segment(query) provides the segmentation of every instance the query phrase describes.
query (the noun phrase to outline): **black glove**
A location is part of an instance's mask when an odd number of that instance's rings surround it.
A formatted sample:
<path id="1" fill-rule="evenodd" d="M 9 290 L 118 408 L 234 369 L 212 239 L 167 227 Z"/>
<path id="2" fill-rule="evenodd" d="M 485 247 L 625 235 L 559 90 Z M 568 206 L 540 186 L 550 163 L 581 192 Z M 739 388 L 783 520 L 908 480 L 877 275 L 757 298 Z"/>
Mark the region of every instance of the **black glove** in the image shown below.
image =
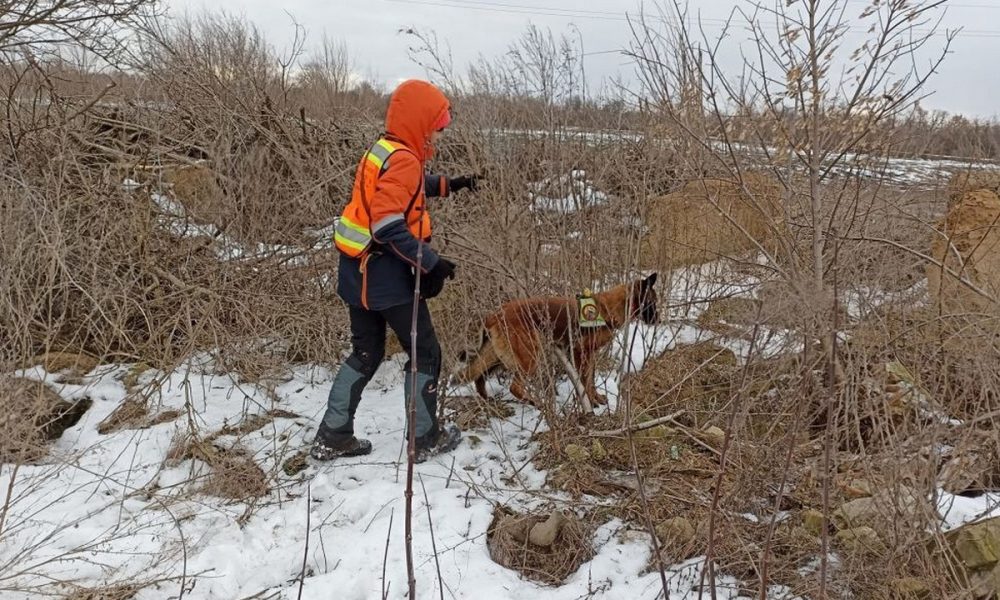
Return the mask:
<path id="1" fill-rule="evenodd" d="M 479 177 L 475 175 L 464 175 L 462 176 L 456 177 L 449 179 L 449 192 L 453 193 L 463 189 L 468 189 L 473 192 L 477 191 Z"/>
<path id="2" fill-rule="evenodd" d="M 430 299 L 435 297 L 441 293 L 446 279 L 454 279 L 456 268 L 456 264 L 440 256 L 438 261 L 432 269 L 427 273 L 421 276 L 421 296 L 425 299 Z"/>

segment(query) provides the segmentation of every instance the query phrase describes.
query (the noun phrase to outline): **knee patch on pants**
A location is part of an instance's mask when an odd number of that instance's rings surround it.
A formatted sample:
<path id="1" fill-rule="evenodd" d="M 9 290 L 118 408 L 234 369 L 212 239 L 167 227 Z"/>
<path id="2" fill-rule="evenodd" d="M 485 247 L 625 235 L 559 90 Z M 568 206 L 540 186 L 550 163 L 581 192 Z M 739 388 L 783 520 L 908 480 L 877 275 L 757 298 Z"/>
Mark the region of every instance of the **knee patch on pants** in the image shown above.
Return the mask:
<path id="1" fill-rule="evenodd" d="M 369 351 L 360 351 L 356 349 L 346 361 L 346 364 L 356 371 L 360 373 L 367 379 L 373 377 L 383 359 L 383 354 L 376 354 Z"/>

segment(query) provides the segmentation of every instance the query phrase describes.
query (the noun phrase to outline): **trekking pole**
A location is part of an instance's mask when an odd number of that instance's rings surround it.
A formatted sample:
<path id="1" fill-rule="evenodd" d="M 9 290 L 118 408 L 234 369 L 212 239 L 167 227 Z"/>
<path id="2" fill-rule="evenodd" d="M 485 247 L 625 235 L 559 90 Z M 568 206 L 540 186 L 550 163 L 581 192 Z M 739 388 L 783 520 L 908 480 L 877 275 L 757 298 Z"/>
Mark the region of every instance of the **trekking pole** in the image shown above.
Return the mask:
<path id="1" fill-rule="evenodd" d="M 416 596 L 412 548 L 412 515 L 413 477 L 415 464 L 416 440 L 415 430 L 417 386 L 417 325 L 419 313 L 420 287 L 422 272 L 422 259 L 424 246 L 423 235 L 423 216 L 421 216 L 417 239 L 418 245 L 416 260 L 416 270 L 410 333 L 411 338 L 409 383 L 410 395 L 407 404 L 407 470 L 405 496 L 405 538 L 406 560 L 408 580 L 408 600 L 415 600 Z"/>

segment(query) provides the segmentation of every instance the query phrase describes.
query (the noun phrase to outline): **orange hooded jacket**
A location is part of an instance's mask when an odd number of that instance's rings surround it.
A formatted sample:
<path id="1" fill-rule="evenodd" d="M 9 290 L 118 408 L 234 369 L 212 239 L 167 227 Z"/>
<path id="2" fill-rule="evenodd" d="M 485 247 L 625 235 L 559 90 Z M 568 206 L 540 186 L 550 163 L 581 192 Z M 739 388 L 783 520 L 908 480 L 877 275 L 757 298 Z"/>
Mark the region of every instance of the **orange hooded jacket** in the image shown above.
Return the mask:
<path id="1" fill-rule="evenodd" d="M 347 220 L 362 236 L 369 234 L 372 242 L 364 251 L 346 247 L 342 242 L 340 225 L 335 239 L 341 252 L 341 262 L 338 279 L 338 293 L 349 304 L 375 310 L 406 303 L 413 299 L 413 269 L 417 267 L 418 237 L 425 243 L 431 238 L 431 221 L 425 205 L 425 196 L 443 196 L 448 194 L 447 178 L 438 176 L 424 176 L 424 164 L 433 152 L 430 142 L 431 135 L 448 114 L 449 102 L 439 89 L 426 81 L 410 80 L 400 84 L 391 97 L 385 121 L 385 136 L 362 158 L 356 173 L 351 199 L 341 218 L 341 225 Z M 420 267 L 425 274 L 437 263 L 438 255 L 426 244 L 421 253 Z M 392 150 L 382 165 L 370 157 L 377 152 L 387 153 Z"/>

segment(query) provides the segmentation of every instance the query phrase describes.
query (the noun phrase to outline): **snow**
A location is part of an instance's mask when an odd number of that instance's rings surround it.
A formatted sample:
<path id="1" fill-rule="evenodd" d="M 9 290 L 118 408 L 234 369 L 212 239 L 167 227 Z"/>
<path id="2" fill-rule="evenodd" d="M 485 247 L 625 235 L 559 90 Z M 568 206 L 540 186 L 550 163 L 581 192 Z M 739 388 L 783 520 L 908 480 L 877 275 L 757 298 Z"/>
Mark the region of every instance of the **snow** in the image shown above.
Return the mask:
<path id="1" fill-rule="evenodd" d="M 761 282 L 759 278 L 744 272 L 735 271 L 729 261 L 722 260 L 676 270 L 659 280 L 656 287 L 659 291 L 661 322 L 655 326 L 636 322 L 630 323 L 619 332 L 613 342 L 612 351 L 617 363 L 624 364 L 625 373 L 640 371 L 648 361 L 677 346 L 709 341 L 733 352 L 741 363 L 746 360 L 751 350 L 749 338 L 722 335 L 696 325 L 698 316 L 707 309 L 711 301 L 718 298 L 739 297 L 753 298 Z M 760 327 L 752 351 L 756 358 L 769 358 L 796 349 L 795 333 L 785 329 Z"/>
<path id="2" fill-rule="evenodd" d="M 928 289 L 926 280 L 922 279 L 910 287 L 899 291 L 888 291 L 876 287 L 862 286 L 847 290 L 843 294 L 843 303 L 848 316 L 854 319 L 861 319 L 873 314 L 877 314 L 879 309 L 885 305 L 903 303 L 910 305 L 918 305 L 926 303 L 928 299 Z"/>
<path id="3" fill-rule="evenodd" d="M 937 499 L 937 509 L 942 518 L 942 530 L 948 531 L 966 524 L 990 518 L 1000 517 L 1000 494 L 994 493 L 988 493 L 975 497 L 968 497 L 951 494 L 943 490 L 938 490 Z"/>
<path id="4" fill-rule="evenodd" d="M 575 169 L 568 174 L 555 177 L 550 177 L 530 185 L 529 195 L 532 199 L 531 210 L 538 212 L 570 213 L 606 204 L 609 200 L 608 195 L 595 187 L 593 183 L 587 179 L 586 171 Z"/>
<path id="5" fill-rule="evenodd" d="M 358 433 L 373 440 L 373 455 L 340 460 L 306 471 L 315 475 L 287 477 L 280 470 L 282 462 L 310 440 L 324 408 L 333 373 L 322 367 L 300 366 L 272 389 L 241 381 L 237 376 L 216 373 L 214 361 L 206 353 L 171 374 L 147 370 L 139 380 L 155 389 L 153 412 L 181 409 L 181 418 L 148 428 L 99 435 L 96 426 L 127 397 L 122 381 L 133 365 L 104 365 L 88 375 L 82 385 L 58 384 L 58 377 L 35 367 L 15 374 L 46 380 L 66 398 L 91 397 L 94 406 L 55 443 L 47 465 L 0 467 L 0 490 L 6 490 L 14 477 L 10 509 L 0 554 L 0 586 L 10 600 L 32 597 L 30 592 L 67 592 L 53 581 L 89 586 L 135 581 L 149 584 L 135 596 L 141 600 L 177 597 L 183 584 L 188 599 L 297 598 L 303 556 L 307 560 L 302 599 L 381 599 L 383 555 L 388 598 L 404 598 L 406 585 L 403 522 L 405 464 L 401 462 L 403 430 L 402 354 L 385 362 L 366 391 L 357 420 Z M 658 572 L 648 572 L 649 536 L 615 519 L 600 525 L 594 535 L 595 556 L 559 587 L 538 586 L 490 560 L 484 537 L 496 503 L 542 510 L 556 505 L 579 512 L 583 505 L 544 487 L 545 477 L 530 461 L 536 449 L 529 438 L 540 425 L 537 411 L 517 404 L 514 417 L 493 420 L 487 429 L 469 432 L 457 451 L 417 466 L 413 515 L 415 573 L 420 597 L 437 596 L 437 574 L 427 514 L 429 504 L 444 587 L 449 598 L 536 598 L 570 600 L 582 597 L 654 599 L 661 592 Z M 171 443 L 192 425 L 204 435 L 276 407 L 302 416 L 278 419 L 240 440 L 267 473 L 278 473 L 271 493 L 251 506 L 204 495 L 197 491 L 206 466 L 190 459 L 172 467 L 164 464 Z M 703 561 L 697 559 L 667 568 L 671 600 L 695 599 Z M 718 580 L 720 598 L 736 598 L 736 582 L 724 576 Z M 219 437 L 215 444 L 233 444 L 233 437 Z"/>

